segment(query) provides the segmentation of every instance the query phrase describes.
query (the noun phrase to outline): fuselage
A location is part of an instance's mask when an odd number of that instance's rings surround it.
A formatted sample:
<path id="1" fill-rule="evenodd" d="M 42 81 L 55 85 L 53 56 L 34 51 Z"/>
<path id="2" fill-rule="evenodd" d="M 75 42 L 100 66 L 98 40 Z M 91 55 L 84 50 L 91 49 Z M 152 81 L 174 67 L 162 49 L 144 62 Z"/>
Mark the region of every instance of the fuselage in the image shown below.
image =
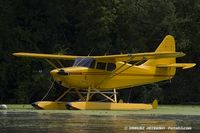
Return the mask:
<path id="1" fill-rule="evenodd" d="M 131 87 L 148 84 L 165 80 L 169 80 L 173 77 L 175 73 L 175 69 L 165 68 L 156 68 L 155 66 L 135 65 L 129 64 L 124 62 L 108 63 L 98 65 L 99 62 L 92 63 L 92 61 L 91 60 L 90 64 L 87 64 L 89 61 L 86 62 L 87 65 L 79 65 L 82 63 L 78 62 L 76 66 L 76 60 L 74 65 L 71 67 L 61 68 L 55 69 L 51 71 L 51 74 L 56 81 L 61 85 L 67 88 L 86 89 L 91 88 L 95 88 L 101 90 L 110 90 L 114 88 L 119 89 L 121 89 Z"/>

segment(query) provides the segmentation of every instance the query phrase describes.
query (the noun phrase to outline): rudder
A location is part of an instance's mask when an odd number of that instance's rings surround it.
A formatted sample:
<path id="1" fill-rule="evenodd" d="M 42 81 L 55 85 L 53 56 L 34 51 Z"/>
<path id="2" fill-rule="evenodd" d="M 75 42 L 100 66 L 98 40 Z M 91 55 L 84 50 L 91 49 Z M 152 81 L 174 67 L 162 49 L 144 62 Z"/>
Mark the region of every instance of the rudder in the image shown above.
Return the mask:
<path id="1" fill-rule="evenodd" d="M 156 50 L 155 51 L 156 53 L 161 52 L 174 52 L 176 51 L 175 44 L 175 40 L 173 36 L 169 35 L 167 35 L 163 40 Z M 156 66 L 158 64 L 169 64 L 176 63 L 176 58 L 167 58 L 163 59 L 151 59 L 145 62 L 143 65 L 152 66 Z"/>

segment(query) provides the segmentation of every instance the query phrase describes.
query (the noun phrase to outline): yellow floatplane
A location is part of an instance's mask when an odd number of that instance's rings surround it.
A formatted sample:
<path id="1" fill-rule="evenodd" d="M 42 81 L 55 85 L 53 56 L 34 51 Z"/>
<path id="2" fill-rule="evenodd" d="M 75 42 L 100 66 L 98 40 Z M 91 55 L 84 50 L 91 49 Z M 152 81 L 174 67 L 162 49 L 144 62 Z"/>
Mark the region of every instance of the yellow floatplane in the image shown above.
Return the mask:
<path id="1" fill-rule="evenodd" d="M 53 101 L 40 101 L 33 103 L 33 106 L 40 109 L 77 109 L 84 110 L 91 109 L 112 110 L 125 110 L 148 109 L 157 108 L 157 101 L 154 101 L 153 104 L 134 103 L 124 103 L 120 102 L 117 98 L 117 90 L 126 88 L 148 84 L 161 81 L 168 80 L 172 79 L 175 74 L 177 68 L 181 68 L 186 69 L 195 66 L 195 63 L 176 63 L 176 58 L 184 56 L 185 54 L 181 52 L 176 52 L 175 47 L 175 41 L 172 35 L 167 35 L 158 47 L 155 52 L 140 53 L 130 54 L 110 55 L 98 56 L 84 56 L 62 55 L 47 54 L 31 53 L 25 53 L 21 52 L 12 54 L 19 57 L 25 57 L 40 58 L 44 59 L 54 67 L 55 69 L 50 72 L 55 81 L 62 86 L 66 87 L 66 90 L 57 100 Z M 69 102 L 60 100 L 69 92 L 75 91 L 80 99 L 79 101 Z M 95 94 L 100 94 L 111 102 L 102 102 L 90 101 Z M 69 67 L 64 67 L 59 60 L 74 60 L 73 66 Z M 60 67 L 56 66 L 50 59 L 58 60 Z"/>

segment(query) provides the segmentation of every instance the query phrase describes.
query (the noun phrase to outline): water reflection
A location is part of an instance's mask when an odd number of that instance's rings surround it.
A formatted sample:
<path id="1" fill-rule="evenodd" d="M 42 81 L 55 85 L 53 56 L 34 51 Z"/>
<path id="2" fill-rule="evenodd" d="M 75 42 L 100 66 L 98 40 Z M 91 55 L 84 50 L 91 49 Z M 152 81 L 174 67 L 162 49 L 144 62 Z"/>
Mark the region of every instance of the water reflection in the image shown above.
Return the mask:
<path id="1" fill-rule="evenodd" d="M 115 132 L 119 133 L 130 132 L 151 132 L 151 133 L 155 132 L 157 133 L 161 131 L 166 133 L 179 132 L 192 132 L 200 130 L 200 116 L 188 116 L 178 115 L 180 116 L 170 115 L 172 116 L 166 115 L 163 116 L 159 115 L 122 115 L 124 116 L 116 115 L 89 115 L 69 113 L 62 112 L 64 113 L 44 112 L 46 111 L 40 112 L 20 112 L 4 111 L 0 113 L 0 132 L 19 132 L 17 133 L 37 132 L 41 133 L 45 132 L 60 132 L 58 133 L 67 132 L 74 133 L 78 132 L 83 133 L 100 133 Z M 187 131 L 181 130 L 164 130 L 161 128 L 167 128 L 169 127 L 192 127 L 192 130 Z M 156 130 L 152 128 L 159 128 Z M 150 130 L 144 130 L 148 128 Z"/>

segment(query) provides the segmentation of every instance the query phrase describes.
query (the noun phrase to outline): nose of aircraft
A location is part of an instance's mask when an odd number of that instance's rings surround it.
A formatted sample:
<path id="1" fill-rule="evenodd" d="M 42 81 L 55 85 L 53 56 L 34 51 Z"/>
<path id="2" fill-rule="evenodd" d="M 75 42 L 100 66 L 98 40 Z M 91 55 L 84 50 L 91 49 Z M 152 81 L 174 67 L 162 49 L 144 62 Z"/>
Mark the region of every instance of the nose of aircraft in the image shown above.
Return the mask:
<path id="1" fill-rule="evenodd" d="M 59 72 L 57 71 L 59 70 L 55 69 L 51 71 L 50 70 L 50 74 L 53 76 L 54 76 Z"/>

